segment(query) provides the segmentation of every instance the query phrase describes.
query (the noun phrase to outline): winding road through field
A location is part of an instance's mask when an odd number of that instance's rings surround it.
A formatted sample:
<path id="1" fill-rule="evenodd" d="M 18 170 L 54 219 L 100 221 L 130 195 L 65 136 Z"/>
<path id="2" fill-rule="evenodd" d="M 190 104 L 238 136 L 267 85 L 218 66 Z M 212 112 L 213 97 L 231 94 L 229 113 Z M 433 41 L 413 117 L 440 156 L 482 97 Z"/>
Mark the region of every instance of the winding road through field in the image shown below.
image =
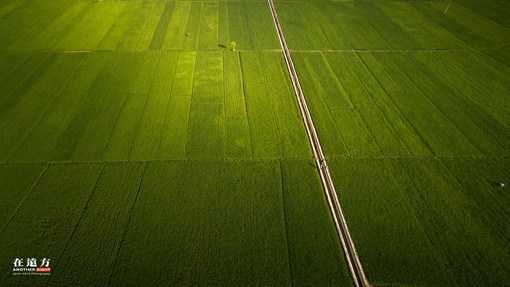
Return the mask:
<path id="1" fill-rule="evenodd" d="M 370 286 L 365 274 L 348 229 L 335 189 L 329 170 L 326 159 L 323 153 L 318 136 L 301 87 L 298 76 L 293 63 L 289 49 L 285 40 L 283 32 L 279 23 L 278 17 L 272 0 L 268 0 L 269 6 L 281 46 L 282 46 L 284 56 L 301 112 L 312 148 L 313 153 L 324 188 L 337 231 L 341 240 L 342 246 L 345 253 L 348 265 L 356 287 L 362 287 Z"/>

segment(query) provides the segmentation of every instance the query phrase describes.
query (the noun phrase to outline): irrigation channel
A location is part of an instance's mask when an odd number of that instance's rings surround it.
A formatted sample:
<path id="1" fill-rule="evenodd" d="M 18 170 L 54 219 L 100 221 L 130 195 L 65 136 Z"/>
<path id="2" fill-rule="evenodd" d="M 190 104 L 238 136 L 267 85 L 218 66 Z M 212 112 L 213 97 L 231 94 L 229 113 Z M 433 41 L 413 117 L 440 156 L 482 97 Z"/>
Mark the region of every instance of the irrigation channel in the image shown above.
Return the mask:
<path id="1" fill-rule="evenodd" d="M 308 135 L 312 147 L 313 153 L 320 176 L 337 231 L 341 240 L 342 246 L 345 253 L 348 265 L 356 287 L 369 287 L 370 285 L 365 274 L 348 229 L 335 189 L 320 143 L 317 133 L 302 90 L 300 84 L 299 79 L 292 60 L 291 55 L 283 34 L 274 5 L 273 0 L 268 0 L 268 3 L 283 52 L 286 63 L 291 79 Z"/>

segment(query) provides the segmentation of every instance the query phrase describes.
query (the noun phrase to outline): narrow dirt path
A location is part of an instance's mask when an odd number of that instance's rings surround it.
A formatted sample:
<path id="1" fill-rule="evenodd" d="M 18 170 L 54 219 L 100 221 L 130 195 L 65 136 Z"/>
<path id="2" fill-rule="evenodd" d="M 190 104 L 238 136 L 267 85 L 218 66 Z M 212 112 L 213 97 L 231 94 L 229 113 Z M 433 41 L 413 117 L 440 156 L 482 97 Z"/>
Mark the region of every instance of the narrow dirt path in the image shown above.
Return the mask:
<path id="1" fill-rule="evenodd" d="M 325 158 L 321 147 L 320 142 L 301 87 L 298 76 L 293 63 L 289 49 L 285 40 L 283 32 L 279 23 L 278 17 L 272 0 L 268 0 L 269 7 L 271 11 L 276 30 L 282 47 L 285 60 L 299 105 L 301 113 L 308 135 L 312 148 L 314 157 L 324 188 L 325 192 L 338 234 L 341 240 L 342 246 L 345 253 L 348 265 L 356 287 L 366 287 L 370 286 L 364 272 L 359 258 L 357 254 L 345 220 Z"/>

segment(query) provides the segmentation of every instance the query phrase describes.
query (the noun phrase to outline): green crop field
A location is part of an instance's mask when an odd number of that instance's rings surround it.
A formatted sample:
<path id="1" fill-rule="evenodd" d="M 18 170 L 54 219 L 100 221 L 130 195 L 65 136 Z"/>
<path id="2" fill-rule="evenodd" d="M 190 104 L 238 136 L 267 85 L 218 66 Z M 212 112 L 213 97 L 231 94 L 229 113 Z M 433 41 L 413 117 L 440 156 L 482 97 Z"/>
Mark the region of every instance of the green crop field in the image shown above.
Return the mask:
<path id="1" fill-rule="evenodd" d="M 0 286 L 354 286 L 326 199 L 267 0 L 241 1 L 0 0 Z M 503 286 L 510 281 L 510 58 L 510 3 L 504 0 L 468 0 L 456 2 L 437 0 L 353 0 L 339 1 L 275 0 L 275 5 L 354 243 L 370 284 L 378 286 Z M 24 274 L 13 270 L 19 258 L 29 268 L 29 258 L 50 259 L 50 276 Z M 229 50 L 231 40 L 237 42 L 237 51 Z"/>

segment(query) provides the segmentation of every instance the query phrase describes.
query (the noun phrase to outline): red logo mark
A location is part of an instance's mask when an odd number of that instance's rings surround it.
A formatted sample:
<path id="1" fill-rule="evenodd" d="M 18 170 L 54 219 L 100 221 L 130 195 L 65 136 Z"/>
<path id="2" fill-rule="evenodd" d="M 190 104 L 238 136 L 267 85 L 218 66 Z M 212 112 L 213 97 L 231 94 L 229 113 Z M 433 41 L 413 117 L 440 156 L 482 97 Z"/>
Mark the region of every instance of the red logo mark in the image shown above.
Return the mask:
<path id="1" fill-rule="evenodd" d="M 37 272 L 45 272 L 48 273 L 46 272 L 51 272 L 51 268 L 37 268 Z"/>

